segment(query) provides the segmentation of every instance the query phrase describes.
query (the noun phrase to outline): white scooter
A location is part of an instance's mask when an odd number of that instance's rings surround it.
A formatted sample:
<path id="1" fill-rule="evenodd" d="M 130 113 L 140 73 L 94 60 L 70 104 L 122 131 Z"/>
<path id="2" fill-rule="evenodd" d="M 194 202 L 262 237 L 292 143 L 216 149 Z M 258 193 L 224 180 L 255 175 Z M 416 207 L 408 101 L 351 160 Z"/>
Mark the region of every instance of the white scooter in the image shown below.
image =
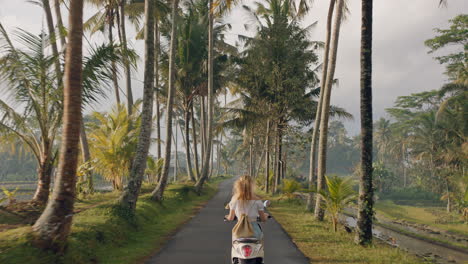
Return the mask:
<path id="1" fill-rule="evenodd" d="M 231 254 L 231 258 L 232 264 L 264 264 L 264 243 L 263 239 L 259 239 L 255 237 L 250 238 L 238 238 L 232 242 Z M 265 208 L 270 205 L 270 201 L 266 200 L 264 203 Z M 271 218 L 270 214 L 267 218 Z M 224 221 L 228 221 L 225 217 Z M 233 219 L 237 221 L 237 218 Z M 256 219 L 259 221 L 260 223 L 260 219 Z"/>

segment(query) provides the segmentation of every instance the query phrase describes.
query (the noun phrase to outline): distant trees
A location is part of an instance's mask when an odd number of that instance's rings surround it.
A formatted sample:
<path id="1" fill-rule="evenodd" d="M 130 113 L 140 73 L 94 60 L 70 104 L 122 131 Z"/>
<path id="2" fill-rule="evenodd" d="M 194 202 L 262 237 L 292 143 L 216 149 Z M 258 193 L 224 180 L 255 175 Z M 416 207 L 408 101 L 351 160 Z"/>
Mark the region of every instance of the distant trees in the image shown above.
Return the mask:
<path id="1" fill-rule="evenodd" d="M 381 120 L 376 123 L 376 135 L 377 155 L 385 167 L 396 175 L 400 175 L 389 189 L 394 189 L 409 186 L 416 186 L 438 195 L 447 202 L 447 211 L 454 209 L 461 211 L 467 206 L 466 201 L 467 186 L 466 171 L 467 164 L 466 160 L 467 122 L 466 117 L 468 110 L 466 102 L 468 98 L 466 55 L 468 39 L 468 16 L 460 15 L 451 20 L 451 25 L 449 29 L 436 29 L 437 36 L 425 42 L 431 49 L 430 53 L 434 52 L 447 45 L 451 45 L 455 48 L 448 54 L 436 57 L 438 61 L 446 66 L 446 73 L 450 81 L 440 89 L 398 97 L 394 107 L 387 109 L 393 120 L 391 121 Z"/>

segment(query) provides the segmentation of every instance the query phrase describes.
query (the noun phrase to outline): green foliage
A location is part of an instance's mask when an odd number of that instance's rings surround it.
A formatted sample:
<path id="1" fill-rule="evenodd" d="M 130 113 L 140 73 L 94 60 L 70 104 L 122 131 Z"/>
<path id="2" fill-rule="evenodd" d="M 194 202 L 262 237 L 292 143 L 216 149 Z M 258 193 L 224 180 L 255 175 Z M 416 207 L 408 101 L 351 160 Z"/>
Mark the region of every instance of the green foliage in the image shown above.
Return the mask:
<path id="1" fill-rule="evenodd" d="M 447 71 L 446 73 L 453 81 L 467 85 L 468 85 L 468 68 L 467 64 L 468 38 L 468 15 L 462 14 L 457 16 L 449 21 L 451 24 L 449 29 L 435 29 L 435 32 L 439 34 L 435 37 L 426 41 L 425 44 L 431 49 L 430 53 L 434 52 L 447 46 L 457 46 L 458 49 L 456 53 L 435 57 L 442 64 L 446 64 Z"/>
<path id="2" fill-rule="evenodd" d="M 169 235 L 191 217 L 193 210 L 211 198 L 216 192 L 214 187 L 216 183 L 210 183 L 204 190 L 201 197 L 189 191 L 185 199 L 180 199 L 180 192 L 183 186 L 168 186 L 163 204 L 152 202 L 149 194 L 142 195 L 138 201 L 135 215 L 115 205 L 114 200 L 101 201 L 93 203 L 93 207 L 82 212 L 75 214 L 67 252 L 63 256 L 59 256 L 39 250 L 31 245 L 32 232 L 30 227 L 26 227 L 0 232 L 0 263 L 29 263 L 33 264 L 62 263 L 84 264 L 93 263 L 134 263 L 149 255 L 163 245 Z"/>
<path id="3" fill-rule="evenodd" d="M 335 233 L 330 232 L 330 225 L 326 222 L 315 221 L 309 212 L 304 211 L 304 205 L 297 204 L 292 202 L 285 202 L 283 203 L 273 203 L 269 210 L 275 218 L 292 238 L 296 243 L 300 250 L 315 263 L 331 264 L 340 263 L 352 263 L 409 264 L 424 263 L 418 258 L 402 250 L 396 249 L 380 243 L 375 243 L 369 247 L 363 247 L 354 243 L 354 233 L 349 233 L 342 229 Z"/>
<path id="4" fill-rule="evenodd" d="M 140 120 L 137 103 L 131 116 L 128 115 L 126 107 L 122 105 L 114 106 L 110 113 L 104 113 L 94 112 L 92 116 L 97 122 L 89 124 L 90 128 L 89 138 L 91 151 L 95 160 L 94 165 L 96 172 L 100 173 L 106 180 L 111 181 L 115 190 L 123 190 L 123 177 L 127 176 L 131 162 L 136 150 Z"/>
<path id="5" fill-rule="evenodd" d="M 350 178 L 344 178 L 335 175 L 331 176 L 325 176 L 327 185 L 326 191 L 322 190 L 318 193 L 323 199 L 325 204 L 325 208 L 327 212 L 330 216 L 332 221 L 334 231 L 336 232 L 339 218 L 339 215 L 342 211 L 345 208 L 356 199 L 356 194 L 353 189 L 353 185 Z"/>
<path id="6" fill-rule="evenodd" d="M 373 171 L 374 183 L 376 186 L 377 190 L 381 193 L 387 193 L 391 191 L 397 179 L 395 175 L 392 171 L 387 168 L 383 162 L 375 162 L 373 165 Z"/>
<path id="7" fill-rule="evenodd" d="M 407 205 L 415 204 L 428 205 L 440 205 L 440 200 L 438 195 L 434 193 L 429 192 L 420 187 L 416 186 L 404 188 L 397 188 L 393 190 L 389 193 L 383 194 L 380 195 L 380 199 L 385 200 L 393 200 L 396 204 Z"/>
<path id="8" fill-rule="evenodd" d="M 4 194 L 6 199 L 2 199 L 0 202 L 0 203 L 7 199 L 9 204 L 13 204 L 16 200 L 15 201 L 16 194 L 19 189 L 19 187 L 18 187 L 14 190 L 13 191 L 9 191 L 9 190 L 2 186 L 1 188 L 3 193 Z"/>
<path id="9" fill-rule="evenodd" d="M 294 195 L 294 193 L 300 191 L 302 188 L 302 184 L 297 181 L 293 179 L 284 179 L 282 182 L 281 190 L 282 194 L 288 197 L 288 198 L 292 198 Z"/>
<path id="10" fill-rule="evenodd" d="M 78 178 L 76 186 L 76 192 L 81 195 L 85 196 L 85 195 L 94 193 L 94 189 L 91 172 L 94 170 L 94 164 L 92 164 L 96 161 L 90 160 L 89 161 L 82 163 L 77 169 L 77 176 Z"/>
<path id="11" fill-rule="evenodd" d="M 156 183 L 157 181 L 157 176 L 161 174 L 162 172 L 163 167 L 164 163 L 164 159 L 163 158 L 157 159 L 151 156 L 148 156 L 147 159 L 147 164 L 145 172 L 150 180 L 152 182 Z"/>

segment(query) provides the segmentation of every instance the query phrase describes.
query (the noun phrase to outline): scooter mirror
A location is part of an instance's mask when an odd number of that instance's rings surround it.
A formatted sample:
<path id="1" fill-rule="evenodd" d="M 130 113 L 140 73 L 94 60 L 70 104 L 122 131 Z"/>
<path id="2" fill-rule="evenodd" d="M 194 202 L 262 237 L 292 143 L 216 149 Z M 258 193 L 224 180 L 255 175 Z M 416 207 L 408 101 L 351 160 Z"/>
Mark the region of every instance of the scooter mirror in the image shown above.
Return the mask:
<path id="1" fill-rule="evenodd" d="M 271 203 L 269 200 L 265 200 L 263 204 L 264 204 L 264 207 L 269 207 Z"/>

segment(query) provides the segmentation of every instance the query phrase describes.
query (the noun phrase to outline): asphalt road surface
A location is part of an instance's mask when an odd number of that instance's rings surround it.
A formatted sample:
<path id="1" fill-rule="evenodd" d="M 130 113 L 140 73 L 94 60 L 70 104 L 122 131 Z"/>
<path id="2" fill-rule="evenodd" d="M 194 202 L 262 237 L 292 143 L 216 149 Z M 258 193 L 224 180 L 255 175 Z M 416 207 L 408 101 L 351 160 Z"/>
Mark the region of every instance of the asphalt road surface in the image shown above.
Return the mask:
<path id="1" fill-rule="evenodd" d="M 219 192 L 207 203 L 205 207 L 176 233 L 159 252 L 150 258 L 146 263 L 157 264 L 230 264 L 231 236 L 231 230 L 235 223 L 223 222 L 223 216 L 228 213 L 224 208 L 224 203 L 229 200 L 234 179 L 230 179 L 220 184 Z M 265 241 L 265 264 L 306 264 L 310 262 L 296 247 L 288 236 L 274 219 L 270 219 L 267 223 L 262 224 Z"/>

